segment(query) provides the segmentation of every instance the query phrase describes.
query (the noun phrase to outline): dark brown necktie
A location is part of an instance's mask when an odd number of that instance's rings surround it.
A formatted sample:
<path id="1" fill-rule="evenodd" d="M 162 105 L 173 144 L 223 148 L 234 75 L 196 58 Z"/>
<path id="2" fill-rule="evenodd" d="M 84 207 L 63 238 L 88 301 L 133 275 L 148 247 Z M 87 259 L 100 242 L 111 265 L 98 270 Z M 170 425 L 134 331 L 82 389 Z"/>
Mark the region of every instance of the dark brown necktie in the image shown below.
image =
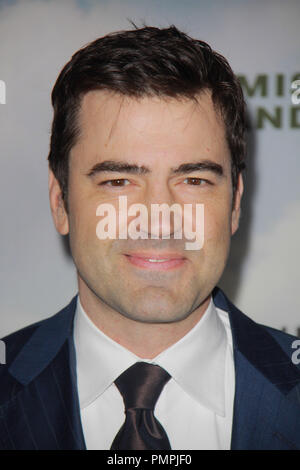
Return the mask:
<path id="1" fill-rule="evenodd" d="M 115 382 L 124 400 L 126 418 L 123 425 L 117 434 L 111 446 L 111 450 L 169 450 L 171 449 L 168 437 L 164 429 L 154 415 L 154 409 L 158 398 L 164 386 L 170 378 L 169 374 L 159 366 L 143 362 L 137 362 L 118 377 Z"/>

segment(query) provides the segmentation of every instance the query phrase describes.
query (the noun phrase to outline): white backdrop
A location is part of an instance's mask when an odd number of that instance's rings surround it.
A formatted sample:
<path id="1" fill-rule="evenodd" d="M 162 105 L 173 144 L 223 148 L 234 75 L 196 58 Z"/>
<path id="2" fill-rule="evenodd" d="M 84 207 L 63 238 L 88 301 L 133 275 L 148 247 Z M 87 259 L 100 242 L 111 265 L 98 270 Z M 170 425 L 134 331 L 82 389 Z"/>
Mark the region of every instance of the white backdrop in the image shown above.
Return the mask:
<path id="1" fill-rule="evenodd" d="M 55 232 L 48 207 L 47 180 L 47 159 L 52 112 L 50 104 L 51 89 L 60 70 L 78 48 L 90 41 L 111 31 L 130 28 L 129 18 L 141 26 L 143 21 L 149 25 L 165 27 L 173 23 L 190 35 L 209 42 L 215 49 L 227 57 L 236 73 L 244 77 L 254 96 L 246 96 L 254 129 L 250 136 L 249 167 L 246 177 L 246 192 L 240 230 L 233 240 L 230 262 L 220 284 L 235 303 L 255 320 L 295 334 L 300 326 L 298 284 L 300 214 L 300 114 L 291 103 L 291 79 L 300 69 L 299 34 L 300 0 L 184 0 L 25 0 L 0 0 L 0 79 L 6 83 L 6 104 L 0 104 L 0 155 L 1 161 L 0 184 L 1 195 L 0 292 L 0 337 L 21 327 L 52 315 L 67 303 L 76 292 L 76 280 L 74 267 L 64 248 L 62 240 Z M 262 128 L 256 129 L 258 115 L 266 112 L 274 119 L 262 118 Z M 290 112 L 294 112 L 294 123 L 290 122 Z"/>

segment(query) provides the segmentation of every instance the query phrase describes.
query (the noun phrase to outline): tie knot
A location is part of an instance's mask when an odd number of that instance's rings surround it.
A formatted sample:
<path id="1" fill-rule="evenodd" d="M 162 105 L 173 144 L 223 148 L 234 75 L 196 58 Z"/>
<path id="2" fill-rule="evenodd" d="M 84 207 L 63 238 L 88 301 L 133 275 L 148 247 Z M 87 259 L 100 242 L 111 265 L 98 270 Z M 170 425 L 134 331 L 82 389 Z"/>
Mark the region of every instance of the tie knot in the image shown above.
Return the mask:
<path id="1" fill-rule="evenodd" d="M 115 381 L 115 383 L 123 398 L 126 410 L 133 408 L 154 409 L 158 398 L 164 386 L 171 377 L 166 371 L 159 366 L 143 362 L 137 362 L 120 375 Z"/>

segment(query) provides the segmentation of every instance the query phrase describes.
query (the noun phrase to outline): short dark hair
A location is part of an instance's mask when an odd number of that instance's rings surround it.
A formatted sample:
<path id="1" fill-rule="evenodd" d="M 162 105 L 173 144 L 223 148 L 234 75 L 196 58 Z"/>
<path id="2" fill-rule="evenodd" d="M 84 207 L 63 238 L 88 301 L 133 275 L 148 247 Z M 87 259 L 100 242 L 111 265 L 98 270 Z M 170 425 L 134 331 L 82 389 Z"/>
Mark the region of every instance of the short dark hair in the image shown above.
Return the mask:
<path id="1" fill-rule="evenodd" d="M 234 195 L 236 191 L 238 176 L 245 166 L 246 145 L 245 140 L 245 104 L 240 83 L 225 58 L 203 41 L 191 38 L 173 25 L 164 29 L 148 26 L 138 29 L 111 33 L 92 42 L 75 53 L 62 70 L 52 91 L 52 102 L 54 114 L 49 156 L 49 165 L 60 185 L 64 202 L 67 208 L 69 154 L 79 135 L 78 116 L 82 96 L 90 90 L 107 90 L 131 97 L 157 96 L 178 98 L 182 97 L 193 98 L 201 91 L 207 89 L 211 90 L 213 102 L 220 111 L 225 123 L 227 141 L 231 154 L 232 182 Z"/>

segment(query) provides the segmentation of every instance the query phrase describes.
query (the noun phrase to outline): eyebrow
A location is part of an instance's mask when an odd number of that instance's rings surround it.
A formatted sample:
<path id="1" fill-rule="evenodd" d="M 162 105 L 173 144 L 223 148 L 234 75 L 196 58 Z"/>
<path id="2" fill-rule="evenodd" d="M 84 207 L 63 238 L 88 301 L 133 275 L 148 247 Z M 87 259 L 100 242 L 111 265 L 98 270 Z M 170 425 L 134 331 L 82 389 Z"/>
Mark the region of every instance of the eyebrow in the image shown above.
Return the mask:
<path id="1" fill-rule="evenodd" d="M 148 167 L 142 166 L 135 164 L 130 164 L 125 162 L 119 161 L 113 161 L 107 160 L 100 163 L 95 164 L 90 170 L 87 174 L 87 176 L 93 176 L 96 174 L 103 172 L 111 172 L 126 173 L 142 175 L 151 173 L 151 171 Z M 195 171 L 209 171 L 214 173 L 218 176 L 224 176 L 224 171 L 222 165 L 216 163 L 210 160 L 203 160 L 203 161 L 192 163 L 186 163 L 182 164 L 175 168 L 171 168 L 171 174 L 184 174 L 191 173 Z"/>
<path id="2" fill-rule="evenodd" d="M 204 161 L 193 163 L 186 163 L 182 164 L 178 167 L 171 170 L 173 174 L 183 174 L 190 173 L 196 171 L 209 171 L 214 173 L 218 176 L 222 176 L 224 175 L 224 171 L 222 165 L 221 165 L 209 160 L 204 160 Z"/>
<path id="3" fill-rule="evenodd" d="M 150 169 L 144 166 L 139 166 L 135 164 L 131 164 L 118 161 L 112 161 L 108 160 L 103 162 L 95 164 L 87 174 L 89 176 L 93 176 L 98 173 L 103 172 L 117 172 L 121 173 L 124 172 L 134 174 L 146 174 L 151 172 Z"/>

